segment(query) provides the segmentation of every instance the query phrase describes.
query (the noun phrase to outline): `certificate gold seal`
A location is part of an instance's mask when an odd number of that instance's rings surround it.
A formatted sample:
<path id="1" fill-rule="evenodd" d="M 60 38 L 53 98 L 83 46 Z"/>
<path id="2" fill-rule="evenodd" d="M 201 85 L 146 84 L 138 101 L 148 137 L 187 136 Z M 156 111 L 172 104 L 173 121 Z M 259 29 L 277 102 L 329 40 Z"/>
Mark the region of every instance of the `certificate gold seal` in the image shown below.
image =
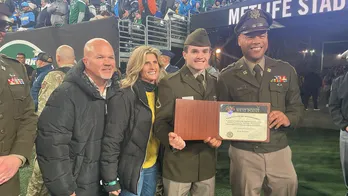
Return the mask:
<path id="1" fill-rule="evenodd" d="M 232 138 L 233 136 L 233 132 L 229 131 L 231 132 L 227 132 L 226 136 L 229 138 Z"/>

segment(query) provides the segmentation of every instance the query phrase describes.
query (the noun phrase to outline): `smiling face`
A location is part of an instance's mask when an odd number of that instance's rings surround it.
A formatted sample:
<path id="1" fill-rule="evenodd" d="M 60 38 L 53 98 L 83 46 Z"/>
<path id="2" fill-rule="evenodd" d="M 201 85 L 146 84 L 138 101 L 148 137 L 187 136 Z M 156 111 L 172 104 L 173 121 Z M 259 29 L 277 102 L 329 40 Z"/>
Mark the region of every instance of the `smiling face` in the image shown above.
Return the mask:
<path id="1" fill-rule="evenodd" d="M 188 46 L 187 51 L 184 50 L 183 55 L 187 65 L 188 66 L 197 71 L 201 71 L 207 68 L 210 65 L 208 65 L 211 54 L 211 52 L 210 47 L 202 47 L 192 46 Z"/>
<path id="2" fill-rule="evenodd" d="M 259 32 L 254 32 L 244 35 L 246 34 L 240 34 L 238 38 L 238 44 L 241 48 L 243 54 L 249 61 L 254 62 L 259 62 L 263 57 L 268 48 L 268 36 L 267 31 L 257 31 Z"/>
<path id="3" fill-rule="evenodd" d="M 159 76 L 160 69 L 159 67 L 158 60 L 155 54 L 153 54 L 149 53 L 151 54 L 146 54 L 146 60 L 144 65 L 140 73 L 140 78 L 144 81 L 150 83 L 155 84 Z"/>
<path id="4" fill-rule="evenodd" d="M 116 63 L 113 49 L 110 44 L 104 41 L 100 41 L 98 40 L 91 43 L 90 48 L 89 50 L 85 52 L 85 57 L 84 55 L 83 61 L 85 65 L 86 71 L 93 80 L 100 81 L 105 81 L 111 78 L 112 76 L 115 71 L 115 65 Z"/>

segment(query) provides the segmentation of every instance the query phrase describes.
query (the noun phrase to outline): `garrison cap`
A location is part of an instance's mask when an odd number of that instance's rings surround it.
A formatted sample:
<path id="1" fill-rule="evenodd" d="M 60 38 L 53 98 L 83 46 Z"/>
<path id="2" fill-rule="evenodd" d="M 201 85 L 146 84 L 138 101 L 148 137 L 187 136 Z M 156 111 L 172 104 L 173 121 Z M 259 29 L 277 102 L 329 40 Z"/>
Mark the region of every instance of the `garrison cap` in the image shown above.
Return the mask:
<path id="1" fill-rule="evenodd" d="M 273 21 L 272 16 L 268 13 L 260 9 L 254 9 L 252 10 L 248 10 L 240 19 L 234 30 L 237 35 L 244 34 L 246 34 L 258 31 L 268 31 Z"/>
<path id="2" fill-rule="evenodd" d="M 184 43 L 185 46 L 188 45 L 200 47 L 211 47 L 211 45 L 208 34 L 206 30 L 202 28 L 199 28 L 197 29 L 187 36 L 186 41 Z"/>
<path id="3" fill-rule="evenodd" d="M 174 53 L 168 50 L 160 50 L 162 54 L 162 55 L 167 56 L 171 58 L 172 58 L 176 55 Z"/>

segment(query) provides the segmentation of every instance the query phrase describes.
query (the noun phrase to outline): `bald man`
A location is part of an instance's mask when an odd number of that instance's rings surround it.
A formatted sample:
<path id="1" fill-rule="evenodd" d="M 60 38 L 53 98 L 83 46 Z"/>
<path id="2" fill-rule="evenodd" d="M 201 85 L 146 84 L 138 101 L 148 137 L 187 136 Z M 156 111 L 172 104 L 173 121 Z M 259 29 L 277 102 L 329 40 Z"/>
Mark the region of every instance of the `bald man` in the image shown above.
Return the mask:
<path id="1" fill-rule="evenodd" d="M 103 192 L 100 183 L 99 159 L 100 155 L 106 111 L 106 103 L 108 99 L 114 95 L 118 87 L 113 77 L 115 70 L 115 58 L 114 51 L 110 43 L 103 39 L 97 38 L 87 42 L 84 48 L 84 57 L 74 66 L 70 70 L 65 77 L 63 83 L 53 91 L 44 108 L 39 119 L 38 128 L 38 136 L 36 140 L 36 146 L 37 158 L 42 174 L 45 185 L 51 195 L 58 196 L 67 196 L 71 195 L 76 196 L 107 196 L 108 193 Z"/>
<path id="2" fill-rule="evenodd" d="M 66 74 L 74 64 L 75 58 L 74 49 L 67 45 L 61 45 L 56 51 L 56 59 L 58 67 L 47 74 L 44 79 L 42 83 L 38 98 L 38 109 L 37 114 L 40 115 L 48 100 L 52 92 L 62 83 L 64 78 Z M 30 179 L 27 190 L 27 196 L 50 196 L 43 182 L 42 176 L 36 157 L 35 157 L 33 170 L 31 179 Z"/>

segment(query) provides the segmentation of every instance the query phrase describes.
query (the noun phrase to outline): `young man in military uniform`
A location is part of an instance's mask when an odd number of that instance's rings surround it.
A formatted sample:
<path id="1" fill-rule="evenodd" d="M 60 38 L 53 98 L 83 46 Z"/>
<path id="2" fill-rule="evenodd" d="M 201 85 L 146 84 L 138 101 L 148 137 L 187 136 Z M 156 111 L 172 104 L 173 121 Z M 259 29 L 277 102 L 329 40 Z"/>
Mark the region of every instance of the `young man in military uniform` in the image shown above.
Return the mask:
<path id="1" fill-rule="evenodd" d="M 30 83 L 24 66 L 16 60 L 0 54 L 0 194 L 6 196 L 16 196 L 20 194 L 20 184 L 18 171 L 21 166 L 27 165 L 31 155 L 35 137 L 36 135 L 37 117 L 35 114 L 33 100 L 30 95 Z M 11 14 L 6 4 L 0 3 L 0 41 L 2 41 L 5 35 L 9 20 L 8 18 Z"/>
<path id="2" fill-rule="evenodd" d="M 176 98 L 191 97 L 196 100 L 215 100 L 216 96 L 215 89 L 216 79 L 205 70 L 209 61 L 211 53 L 211 46 L 207 32 L 203 29 L 197 29 L 188 36 L 184 44 L 184 49 L 183 54 L 186 64 L 177 72 L 167 76 L 159 82 L 158 91 L 158 97 L 156 119 L 154 126 L 156 136 L 164 146 L 165 150 L 163 160 L 163 177 L 164 191 L 166 196 L 179 196 L 191 194 L 191 196 L 213 196 L 215 187 L 216 152 L 216 148 L 221 145 L 221 141 L 215 138 L 208 138 L 204 141 L 185 141 L 178 135 L 174 133 L 175 102 Z"/>
<path id="3" fill-rule="evenodd" d="M 286 132 L 294 129 L 298 123 L 303 113 L 304 108 L 300 97 L 300 93 L 296 71 L 290 64 L 279 60 L 272 59 L 264 55 L 268 47 L 268 36 L 267 32 L 272 22 L 272 17 L 267 13 L 261 10 L 255 9 L 246 12 L 236 26 L 235 31 L 238 36 L 238 43 L 242 50 L 244 56 L 235 63 L 227 67 L 219 76 L 217 87 L 218 100 L 223 101 L 246 102 L 262 102 L 271 103 L 271 112 L 269 115 L 270 139 L 270 143 L 244 142 L 232 142 L 229 150 L 230 162 L 230 180 L 232 187 L 232 194 L 240 196 L 259 196 L 263 187 L 265 195 L 276 196 L 295 196 L 297 191 L 298 182 L 296 173 L 291 158 L 291 151 L 286 136 Z"/>
<path id="4" fill-rule="evenodd" d="M 47 74 L 44 79 L 42 83 L 40 91 L 38 97 L 38 109 L 37 114 L 40 115 L 46 104 L 51 94 L 63 81 L 66 74 L 74 64 L 75 58 L 74 49 L 67 45 L 61 45 L 56 51 L 56 60 L 58 67 Z M 32 176 L 29 182 L 27 190 L 27 196 L 49 196 L 48 190 L 44 185 L 41 172 L 37 160 L 35 156 L 34 166 Z"/>

